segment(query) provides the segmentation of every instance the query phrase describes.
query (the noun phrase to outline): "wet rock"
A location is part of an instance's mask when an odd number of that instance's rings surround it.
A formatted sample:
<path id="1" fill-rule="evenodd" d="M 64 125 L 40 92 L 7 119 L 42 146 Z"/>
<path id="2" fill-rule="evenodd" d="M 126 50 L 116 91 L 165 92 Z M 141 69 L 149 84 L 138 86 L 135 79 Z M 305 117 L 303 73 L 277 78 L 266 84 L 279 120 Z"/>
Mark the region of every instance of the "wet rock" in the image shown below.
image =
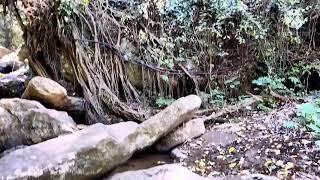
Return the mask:
<path id="1" fill-rule="evenodd" d="M 96 124 L 75 133 L 59 137 L 22 149 L 20 149 L 8 154 L 0 159 L 0 179 L 5 179 L 9 178 L 14 179 L 89 179 L 103 175 L 120 164 L 124 163 L 131 157 L 134 152 L 139 151 L 154 144 L 156 141 L 177 127 L 187 119 L 191 117 L 194 112 L 200 107 L 201 101 L 199 97 L 192 95 L 178 100 L 164 110 L 145 121 L 139 125 L 132 122 L 121 123 L 109 126 L 100 124 Z"/>
<path id="2" fill-rule="evenodd" d="M 19 99 L 15 98 L 16 99 L 0 99 L 0 151 L 12 148 L 19 145 L 29 145 L 39 143 L 52 138 L 56 137 L 60 135 L 74 132 L 77 128 L 76 129 L 76 125 L 70 116 L 66 112 L 62 112 L 54 110 L 44 108 L 40 103 L 33 101 Z"/>
<path id="3" fill-rule="evenodd" d="M 238 136 L 235 133 L 241 130 L 240 126 L 230 123 L 227 123 L 220 125 L 213 128 L 214 129 L 206 133 L 202 136 L 202 139 L 208 144 L 210 144 L 216 146 L 226 146 L 236 141 Z"/>
<path id="4" fill-rule="evenodd" d="M 159 151 L 168 151 L 175 147 L 176 146 L 183 143 L 184 142 L 189 139 L 196 138 L 194 137 L 198 137 L 201 135 L 205 132 L 205 127 L 204 122 L 200 119 L 193 119 L 195 120 L 191 120 L 185 123 L 180 127 L 176 130 L 163 138 L 156 144 L 155 148 Z"/>
<path id="5" fill-rule="evenodd" d="M 38 76 L 33 78 L 32 78 L 28 84 L 26 89 L 22 96 L 22 98 L 26 99 L 35 100 L 55 108 L 63 109 L 64 104 L 68 101 L 68 97 L 66 89 L 56 82 L 50 79 Z"/>
<path id="6" fill-rule="evenodd" d="M 204 180 L 209 178 L 202 177 L 192 172 L 186 168 L 176 164 L 170 164 L 168 165 L 164 165 L 158 166 L 148 169 L 135 171 L 131 171 L 120 173 L 115 174 L 108 177 L 104 180 L 152 180 L 156 179 L 167 180 L 180 180 L 178 179 L 185 180 Z"/>
<path id="7" fill-rule="evenodd" d="M 4 56 L 10 53 L 12 52 L 8 49 L 2 46 L 0 46 L 0 59 Z"/>
<path id="8" fill-rule="evenodd" d="M 118 166 L 109 174 L 121 173 L 122 172 L 139 170 L 151 168 L 162 164 L 168 164 L 172 163 L 172 161 L 169 154 L 165 153 L 161 153 L 153 151 L 147 150 L 142 153 L 138 153 L 136 154 L 126 162 Z"/>

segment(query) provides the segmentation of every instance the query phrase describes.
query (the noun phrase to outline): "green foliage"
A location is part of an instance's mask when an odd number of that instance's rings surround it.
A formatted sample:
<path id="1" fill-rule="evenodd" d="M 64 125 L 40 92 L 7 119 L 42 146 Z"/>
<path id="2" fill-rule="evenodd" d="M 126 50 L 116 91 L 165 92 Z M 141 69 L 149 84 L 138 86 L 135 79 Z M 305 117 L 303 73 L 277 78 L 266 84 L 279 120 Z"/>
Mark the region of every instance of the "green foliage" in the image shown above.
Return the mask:
<path id="1" fill-rule="evenodd" d="M 213 89 L 215 90 L 211 90 L 210 93 L 210 97 L 211 99 L 210 104 L 218 106 L 220 106 L 220 107 L 224 105 L 226 96 L 226 94 L 222 91 L 218 89 Z"/>
<path id="2" fill-rule="evenodd" d="M 318 149 L 320 149 L 320 140 L 316 141 L 315 140 L 315 144 Z"/>
<path id="3" fill-rule="evenodd" d="M 70 18 L 73 14 L 78 12 L 77 6 L 75 1 L 71 0 L 61 0 L 60 4 L 59 5 L 57 10 L 58 10 L 60 16 L 63 17 L 64 17 L 64 21 L 67 23 L 71 20 Z"/>
<path id="4" fill-rule="evenodd" d="M 283 123 L 283 127 L 287 129 L 298 129 L 298 123 L 291 121 L 286 121 Z"/>
<path id="5" fill-rule="evenodd" d="M 265 88 L 269 87 L 274 90 L 283 90 L 287 89 L 283 83 L 286 80 L 283 78 L 273 78 L 265 76 L 264 77 L 260 77 L 256 80 L 253 80 L 252 83 L 257 85 L 263 88 Z"/>
<path id="6" fill-rule="evenodd" d="M 159 108 L 163 108 L 168 106 L 172 104 L 175 100 L 176 99 L 166 98 L 160 97 L 156 99 L 156 106 Z"/>
<path id="7" fill-rule="evenodd" d="M 239 77 L 234 77 L 224 82 L 225 85 L 232 89 L 239 89 L 241 84 L 240 83 L 239 79 L 237 78 Z"/>
<path id="8" fill-rule="evenodd" d="M 160 65 L 170 69 L 173 69 L 174 65 L 173 59 L 165 59 L 161 61 L 160 60 Z"/>
<path id="9" fill-rule="evenodd" d="M 320 107 L 317 105 L 313 103 L 305 103 L 298 106 L 298 112 L 297 114 L 303 121 L 307 126 L 309 128 L 317 134 L 320 135 L 320 113 Z"/>

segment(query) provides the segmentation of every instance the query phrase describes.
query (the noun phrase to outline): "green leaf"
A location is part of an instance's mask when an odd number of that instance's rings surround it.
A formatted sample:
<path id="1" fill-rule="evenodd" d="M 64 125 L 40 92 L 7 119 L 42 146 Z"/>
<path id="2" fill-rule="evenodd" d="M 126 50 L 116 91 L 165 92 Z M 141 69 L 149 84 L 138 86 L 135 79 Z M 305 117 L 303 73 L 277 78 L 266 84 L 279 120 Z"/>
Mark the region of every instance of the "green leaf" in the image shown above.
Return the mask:
<path id="1" fill-rule="evenodd" d="M 313 124 L 311 124 L 307 126 L 315 132 L 315 133 L 319 134 L 320 132 L 320 128 L 317 126 Z"/>
<path id="2" fill-rule="evenodd" d="M 298 129 L 298 124 L 295 122 L 291 121 L 287 121 L 283 123 L 283 127 L 287 129 Z"/>
<path id="3" fill-rule="evenodd" d="M 161 79 L 167 82 L 169 81 L 169 77 L 166 75 L 161 75 L 161 77 L 160 75 Z"/>

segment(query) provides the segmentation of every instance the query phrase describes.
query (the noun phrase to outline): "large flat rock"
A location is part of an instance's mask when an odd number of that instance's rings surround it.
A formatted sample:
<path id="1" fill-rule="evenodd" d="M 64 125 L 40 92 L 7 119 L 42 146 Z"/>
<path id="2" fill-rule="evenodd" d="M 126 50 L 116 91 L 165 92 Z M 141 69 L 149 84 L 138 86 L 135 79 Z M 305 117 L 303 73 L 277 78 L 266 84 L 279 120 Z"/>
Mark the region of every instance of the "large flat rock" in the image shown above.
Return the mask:
<path id="1" fill-rule="evenodd" d="M 201 105 L 201 101 L 199 97 L 192 95 L 178 100 L 164 110 L 144 122 L 139 125 L 132 122 L 121 123 L 109 126 L 99 124 L 93 125 L 80 131 L 53 139 L 22 149 L 17 150 L 8 154 L 0 159 L 0 179 L 89 179 L 102 176 L 103 175 L 117 166 L 125 162 L 131 157 L 134 152 L 141 150 L 153 144 L 159 139 L 164 136 L 177 127 L 186 120 L 191 118 L 193 114 Z"/>
<path id="2" fill-rule="evenodd" d="M 113 167 L 117 164 L 122 163 L 131 157 L 133 151 L 132 150 L 130 144 L 124 143 L 126 135 L 133 132 L 138 127 L 136 123 L 129 122 L 109 126 L 98 124 L 93 125 L 81 131 L 79 131 L 73 134 L 62 136 L 45 142 L 12 152 L 0 159 L 0 179 L 85 179 L 89 177 L 102 175 L 107 170 Z M 120 127 L 123 131 L 118 131 Z"/>

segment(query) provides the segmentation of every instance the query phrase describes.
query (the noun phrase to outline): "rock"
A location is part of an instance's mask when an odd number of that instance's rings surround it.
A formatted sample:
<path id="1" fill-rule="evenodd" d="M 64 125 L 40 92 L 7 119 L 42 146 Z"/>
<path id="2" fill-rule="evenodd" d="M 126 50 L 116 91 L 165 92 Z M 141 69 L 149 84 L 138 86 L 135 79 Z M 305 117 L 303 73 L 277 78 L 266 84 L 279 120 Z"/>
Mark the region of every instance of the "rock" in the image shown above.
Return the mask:
<path id="1" fill-rule="evenodd" d="M 278 178 L 273 176 L 269 176 L 261 174 L 249 174 L 247 175 L 239 176 L 235 176 L 219 177 L 211 178 L 211 180 L 281 180 Z"/>
<path id="2" fill-rule="evenodd" d="M 187 155 L 187 152 L 184 151 L 179 149 L 180 148 L 176 148 L 171 151 L 171 156 L 174 160 L 175 158 L 175 162 L 177 159 L 180 163 L 181 162 L 189 157 Z"/>
<path id="3" fill-rule="evenodd" d="M 236 132 L 240 131 L 241 129 L 239 125 L 230 123 L 224 123 L 226 124 L 219 125 L 215 127 L 210 131 L 204 134 L 202 137 L 205 143 L 215 146 L 221 146 L 223 147 L 236 141 L 238 136 L 237 136 Z"/>
<path id="4" fill-rule="evenodd" d="M 66 89 L 56 82 L 50 79 L 38 76 L 33 78 L 32 78 L 28 84 L 26 89 L 22 96 L 25 99 L 36 100 L 51 107 L 56 108 L 63 109 L 64 104 L 68 101 L 68 97 Z"/>
<path id="5" fill-rule="evenodd" d="M 190 139 L 197 137 L 201 135 L 205 132 L 205 126 L 203 121 L 199 119 L 195 119 L 189 121 L 184 124 L 179 128 L 173 132 L 163 138 L 156 144 L 155 148 L 159 151 L 168 151 L 180 144 L 181 144 L 187 140 Z"/>
<path id="6" fill-rule="evenodd" d="M 0 69 L 0 98 L 6 98 L 21 97 L 21 96 L 26 88 L 26 85 L 31 78 L 32 74 L 30 70 L 27 65 L 20 67 L 18 70 L 14 71 L 7 74 L 2 74 Z M 11 72 L 11 67 L 10 66 L 10 70 Z M 0 65 L 1 67 L 1 63 L 0 61 Z"/>
<path id="7" fill-rule="evenodd" d="M 78 123 L 84 123 L 85 121 L 86 108 L 85 107 L 85 100 L 84 98 L 76 97 L 68 97 L 68 98 L 67 102 L 58 110 L 62 110 L 68 112 L 69 115 Z"/>
<path id="8" fill-rule="evenodd" d="M 108 126 L 101 124 L 95 124 L 85 129 L 72 134 L 63 136 L 38 144 L 22 149 L 17 150 L 8 154 L 0 159 L 0 179 L 74 179 L 90 179 L 90 177 L 95 177 L 103 175 L 107 171 L 113 168 L 117 165 L 121 164 L 129 159 L 133 153 L 131 144 L 127 140 L 126 136 L 136 130 L 139 125 L 133 122 L 126 122 Z"/>
<path id="9" fill-rule="evenodd" d="M 0 73 L 7 74 L 17 70 L 23 66 L 24 64 L 23 62 L 19 60 L 18 54 L 15 51 L 4 56 L 0 59 Z M 0 53 L 1 55 L 1 51 Z"/>
<path id="10" fill-rule="evenodd" d="M 0 59 L 4 56 L 10 53 L 12 52 L 8 49 L 4 47 L 0 46 Z"/>
<path id="11" fill-rule="evenodd" d="M 194 95 L 189 95 L 189 96 L 181 98 L 174 102 L 174 103 L 142 123 L 140 125 L 137 131 L 133 134 L 129 136 L 129 139 L 136 139 L 136 146 L 137 150 L 141 150 L 146 147 L 151 146 L 156 141 L 160 138 L 166 135 L 181 124 L 186 121 L 193 117 L 193 114 L 198 110 L 201 105 L 201 100 L 198 96 Z"/>
<path id="12" fill-rule="evenodd" d="M 131 171 L 120 173 L 115 174 L 110 176 L 103 180 L 152 180 L 156 179 L 167 180 L 209 180 L 209 178 L 202 177 L 192 172 L 186 168 L 176 164 L 166 164 L 168 165 L 163 165 L 154 167 L 149 169 L 133 171 Z"/>
<path id="13" fill-rule="evenodd" d="M 56 109 L 61 111 L 65 111 L 78 123 L 84 123 L 85 119 L 84 119 L 86 111 L 85 106 L 85 99 L 77 97 L 69 97 L 67 94 L 67 90 L 62 86 L 58 83 L 50 79 L 38 76 L 31 79 L 25 91 L 21 97 L 25 99 L 36 100 L 46 105 L 47 107 Z"/>
<path id="14" fill-rule="evenodd" d="M 152 145 L 159 139 L 177 127 L 183 122 L 191 117 L 194 112 L 200 107 L 201 103 L 200 97 L 193 95 L 179 99 L 164 110 L 145 121 L 139 125 L 132 122 L 121 123 L 109 126 L 100 124 L 96 124 L 75 133 L 59 137 L 22 149 L 20 149 L 8 154 L 0 159 L 0 179 L 91 179 L 103 175 L 117 166 L 125 162 L 131 157 L 133 153 L 141 150 Z"/>
<path id="15" fill-rule="evenodd" d="M 16 146 L 23 145 L 30 145 L 42 142 L 49 139 L 54 138 L 60 135 L 75 132 L 73 131 L 77 130 L 76 125 L 70 116 L 66 112 L 62 112 L 54 110 L 44 108 L 40 103 L 33 101 L 18 99 L 0 99 L 0 151 L 12 148 Z"/>
<path id="16" fill-rule="evenodd" d="M 0 102 L 0 107 L 2 107 L 5 109 L 10 110 L 10 112 L 13 112 L 26 111 L 29 109 L 45 109 L 45 107 L 40 103 L 36 101 L 27 100 L 18 98 L 12 98 L 10 99 L 1 99 Z"/>

